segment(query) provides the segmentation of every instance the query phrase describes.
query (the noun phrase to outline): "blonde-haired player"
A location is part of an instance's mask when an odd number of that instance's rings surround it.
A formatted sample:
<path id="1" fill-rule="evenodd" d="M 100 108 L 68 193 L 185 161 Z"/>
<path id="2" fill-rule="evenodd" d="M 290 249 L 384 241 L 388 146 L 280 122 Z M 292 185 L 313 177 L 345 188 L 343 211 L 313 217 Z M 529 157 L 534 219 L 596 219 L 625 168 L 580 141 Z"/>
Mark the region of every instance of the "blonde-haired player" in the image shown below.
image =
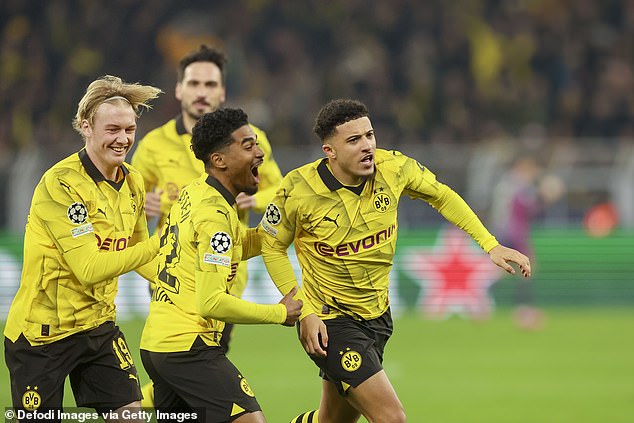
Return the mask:
<path id="1" fill-rule="evenodd" d="M 26 227 L 24 243 L 24 261 L 20 287 L 13 301 L 4 331 L 6 364 L 10 372 L 13 407 L 31 412 L 40 409 L 61 408 L 65 378 L 69 377 L 77 405 L 104 412 L 121 410 L 126 407 L 140 407 L 141 393 L 134 364 L 123 334 L 115 324 L 115 298 L 117 291 L 117 277 L 148 262 L 157 255 L 159 242 L 157 237 L 149 238 L 144 208 L 145 198 L 143 180 L 138 172 L 123 163 L 134 142 L 139 109 L 150 107 L 149 102 L 162 92 L 153 86 L 126 83 L 116 76 L 104 76 L 91 83 L 79 103 L 73 125 L 85 142 L 84 148 L 55 164 L 45 173 L 35 189 Z M 23 421 L 38 420 L 27 415 Z"/>

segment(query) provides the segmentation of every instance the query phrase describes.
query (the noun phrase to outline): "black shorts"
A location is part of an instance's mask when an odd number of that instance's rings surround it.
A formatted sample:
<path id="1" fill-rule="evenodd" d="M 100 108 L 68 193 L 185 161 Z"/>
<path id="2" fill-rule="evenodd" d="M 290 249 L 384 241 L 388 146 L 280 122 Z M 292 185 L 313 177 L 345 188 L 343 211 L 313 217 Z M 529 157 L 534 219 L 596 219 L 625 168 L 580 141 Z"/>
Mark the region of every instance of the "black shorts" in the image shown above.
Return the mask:
<path id="1" fill-rule="evenodd" d="M 205 415 L 198 421 L 211 422 L 225 422 L 232 421 L 244 414 L 262 410 L 247 381 L 222 351 L 221 347 L 209 347 L 198 337 L 189 351 L 164 353 L 141 350 L 141 358 L 144 366 L 154 385 L 154 404 L 156 409 L 164 413 L 191 412 Z M 160 421 L 171 421 L 168 419 L 156 419 Z"/>
<path id="2" fill-rule="evenodd" d="M 142 398 L 136 369 L 123 334 L 113 322 L 107 322 L 94 329 L 74 334 L 55 342 L 39 346 L 31 346 L 23 334 L 14 343 L 5 337 L 5 360 L 10 373 L 13 408 L 25 409 L 30 411 L 62 407 L 65 378 L 69 376 L 76 403 L 80 407 L 95 408 L 99 411 L 114 410 Z"/>
<path id="3" fill-rule="evenodd" d="M 356 320 L 350 317 L 339 317 L 332 319 L 324 320 L 328 333 L 328 339 L 327 356 L 320 358 L 310 357 L 320 369 L 320 376 L 326 380 L 334 383 L 340 393 L 344 395 L 349 387 L 355 387 L 383 369 L 382 365 L 385 346 L 393 331 L 393 323 L 389 308 L 384 314 L 375 319 L 369 320 Z"/>

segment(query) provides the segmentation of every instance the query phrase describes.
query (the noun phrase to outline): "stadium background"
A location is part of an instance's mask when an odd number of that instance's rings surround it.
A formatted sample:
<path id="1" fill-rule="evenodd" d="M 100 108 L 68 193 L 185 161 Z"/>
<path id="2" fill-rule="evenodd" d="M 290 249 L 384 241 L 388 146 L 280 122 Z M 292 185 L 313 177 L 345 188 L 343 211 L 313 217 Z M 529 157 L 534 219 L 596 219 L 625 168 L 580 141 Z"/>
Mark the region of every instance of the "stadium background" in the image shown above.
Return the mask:
<path id="1" fill-rule="evenodd" d="M 254 123 L 266 130 L 283 173 L 320 155 L 319 143 L 311 131 L 312 121 L 321 104 L 333 97 L 357 97 L 369 105 L 380 147 L 399 149 L 422 162 L 466 198 L 490 226 L 496 185 L 518 153 L 533 157 L 564 194 L 534 221 L 536 304 L 545 310 L 546 320 L 540 331 L 522 332 L 512 324 L 516 280 L 487 276 L 494 309 L 489 319 L 476 319 L 457 300 L 432 319 L 424 306 L 434 281 L 418 272 L 420 257 L 436 256 L 448 234 L 442 220 L 429 206 L 406 199 L 401 206 L 399 243 L 391 292 L 398 325 L 385 362 L 412 422 L 631 422 L 634 415 L 634 259 L 634 0 L 555 0 L 359 1 L 146 1 L 117 0 L 108 2 L 4 0 L 0 5 L 0 319 L 4 319 L 19 280 L 23 228 L 33 188 L 46 168 L 82 146 L 70 123 L 85 86 L 99 75 L 112 74 L 161 87 L 166 92 L 140 120 L 139 137 L 179 111 L 173 92 L 176 59 L 204 41 L 228 51 L 228 105 L 244 107 Z M 291 331 L 275 327 L 240 327 L 237 331 L 232 357 L 248 376 L 271 422 L 286 421 L 295 413 L 315 406 L 319 390 L 316 373 L 298 346 Z M 137 342 L 147 304 L 146 287 L 133 275 L 124 276 L 118 300 L 119 316 L 131 344 Z M 250 300 L 278 301 L 259 260 L 251 262 Z M 8 377 L 5 367 L 0 369 L 0 407 L 9 406 Z M 467 243 L 460 254 L 481 254 Z"/>

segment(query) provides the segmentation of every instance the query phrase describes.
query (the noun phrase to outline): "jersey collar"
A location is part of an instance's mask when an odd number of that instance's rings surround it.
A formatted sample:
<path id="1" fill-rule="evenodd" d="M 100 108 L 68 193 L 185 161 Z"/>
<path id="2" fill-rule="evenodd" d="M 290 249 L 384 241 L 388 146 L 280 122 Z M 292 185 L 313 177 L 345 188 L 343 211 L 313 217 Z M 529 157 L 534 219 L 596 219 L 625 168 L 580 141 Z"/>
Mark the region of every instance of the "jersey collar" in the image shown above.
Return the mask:
<path id="1" fill-rule="evenodd" d="M 182 114 L 179 114 L 179 115 L 175 117 L 175 128 L 178 135 L 181 136 L 189 133 L 187 131 L 185 128 Z"/>
<path id="2" fill-rule="evenodd" d="M 366 180 L 358 186 L 347 186 L 342 184 L 331 172 L 328 168 L 327 163 L 327 158 L 323 158 L 317 167 L 318 174 L 328 189 L 335 191 L 342 188 L 345 188 L 360 196 L 365 186 Z"/>
<path id="3" fill-rule="evenodd" d="M 128 168 L 122 164 L 120 168 L 124 176 L 119 182 L 108 180 L 104 177 L 91 160 L 84 148 L 77 153 L 79 157 L 81 162 L 89 176 L 97 183 L 100 182 L 105 181 L 111 185 L 115 189 L 119 191 L 124 182 L 126 177 L 129 173 Z"/>
<path id="4" fill-rule="evenodd" d="M 235 198 L 229 191 L 229 190 L 222 185 L 217 179 L 210 175 L 206 179 L 206 183 L 216 189 L 223 197 L 229 204 L 231 207 L 236 203 Z"/>

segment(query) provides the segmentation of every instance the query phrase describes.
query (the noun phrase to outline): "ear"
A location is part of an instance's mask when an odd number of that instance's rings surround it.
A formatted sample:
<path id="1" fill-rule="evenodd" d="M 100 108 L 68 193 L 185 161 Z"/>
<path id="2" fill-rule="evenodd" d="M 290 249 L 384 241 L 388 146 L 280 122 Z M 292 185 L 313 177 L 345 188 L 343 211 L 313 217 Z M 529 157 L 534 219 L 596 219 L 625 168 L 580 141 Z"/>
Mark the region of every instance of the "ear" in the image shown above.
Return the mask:
<path id="1" fill-rule="evenodd" d="M 225 159 L 225 155 L 223 153 L 219 152 L 215 152 L 210 155 L 210 164 L 214 167 L 220 169 L 225 169 L 227 166 Z"/>
<path id="2" fill-rule="evenodd" d="M 225 102 L 226 98 L 226 90 L 224 84 L 222 87 L 222 94 L 220 98 L 220 104 L 223 104 Z"/>
<path id="3" fill-rule="evenodd" d="M 81 121 L 81 125 L 80 125 L 82 133 L 84 138 L 87 138 L 91 136 L 92 134 L 92 128 L 89 123 L 87 119 L 85 119 Z"/>
<path id="4" fill-rule="evenodd" d="M 322 151 L 324 152 L 328 159 L 335 159 L 336 157 L 336 152 L 334 148 L 329 144 L 323 144 L 322 147 Z"/>
<path id="5" fill-rule="evenodd" d="M 180 101 L 181 101 L 182 97 L 182 86 L 181 82 L 177 82 L 175 88 L 175 98 Z"/>

